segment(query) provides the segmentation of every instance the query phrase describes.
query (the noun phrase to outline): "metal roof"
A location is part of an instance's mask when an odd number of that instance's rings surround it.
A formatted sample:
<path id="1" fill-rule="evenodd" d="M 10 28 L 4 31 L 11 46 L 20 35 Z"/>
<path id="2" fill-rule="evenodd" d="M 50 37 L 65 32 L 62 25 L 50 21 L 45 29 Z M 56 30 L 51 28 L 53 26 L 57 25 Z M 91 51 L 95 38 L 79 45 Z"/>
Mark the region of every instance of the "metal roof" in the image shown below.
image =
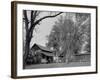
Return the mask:
<path id="1" fill-rule="evenodd" d="M 31 49 L 32 49 L 36 46 L 40 48 L 41 50 L 50 51 L 48 52 L 52 52 L 54 51 L 48 48 L 35 43 L 32 47 Z"/>

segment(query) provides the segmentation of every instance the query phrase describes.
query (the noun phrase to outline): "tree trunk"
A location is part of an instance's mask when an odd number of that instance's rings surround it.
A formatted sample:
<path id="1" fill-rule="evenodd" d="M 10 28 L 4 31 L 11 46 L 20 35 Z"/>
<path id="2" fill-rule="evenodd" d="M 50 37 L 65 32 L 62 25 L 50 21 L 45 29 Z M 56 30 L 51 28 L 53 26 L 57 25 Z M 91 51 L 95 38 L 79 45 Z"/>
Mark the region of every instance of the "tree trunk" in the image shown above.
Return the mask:
<path id="1" fill-rule="evenodd" d="M 23 68 L 25 68 L 26 64 L 26 60 L 28 56 L 30 49 L 30 39 L 28 34 L 26 34 L 26 38 L 25 47 L 24 59 L 23 57 L 24 60 L 23 61 L 24 65 L 23 63 Z"/>

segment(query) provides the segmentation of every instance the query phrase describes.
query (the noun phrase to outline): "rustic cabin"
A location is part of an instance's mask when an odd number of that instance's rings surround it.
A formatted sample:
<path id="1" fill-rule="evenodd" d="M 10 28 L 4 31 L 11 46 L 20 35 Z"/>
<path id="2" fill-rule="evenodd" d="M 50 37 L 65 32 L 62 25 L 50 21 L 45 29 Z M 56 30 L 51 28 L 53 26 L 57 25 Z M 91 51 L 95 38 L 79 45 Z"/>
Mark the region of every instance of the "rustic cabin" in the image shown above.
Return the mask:
<path id="1" fill-rule="evenodd" d="M 91 56 L 89 53 L 85 53 L 83 54 L 79 54 L 75 55 L 75 61 L 86 62 L 90 62 Z"/>
<path id="2" fill-rule="evenodd" d="M 91 54 L 89 52 L 85 51 L 83 53 L 81 52 L 77 54 L 73 54 L 73 55 L 69 57 L 71 58 L 68 58 L 68 61 L 71 62 L 90 62 L 91 60 Z M 61 58 L 61 62 L 66 62 L 66 57 L 64 53 L 63 52 L 60 56 L 59 54 L 59 58 Z"/>
<path id="3" fill-rule="evenodd" d="M 35 59 L 36 61 L 34 62 L 39 63 L 52 63 L 53 62 L 53 58 L 55 55 L 55 53 L 53 51 L 46 47 L 42 46 L 38 44 L 34 44 L 31 49 L 31 51 L 34 56 L 34 58 L 37 58 Z"/>

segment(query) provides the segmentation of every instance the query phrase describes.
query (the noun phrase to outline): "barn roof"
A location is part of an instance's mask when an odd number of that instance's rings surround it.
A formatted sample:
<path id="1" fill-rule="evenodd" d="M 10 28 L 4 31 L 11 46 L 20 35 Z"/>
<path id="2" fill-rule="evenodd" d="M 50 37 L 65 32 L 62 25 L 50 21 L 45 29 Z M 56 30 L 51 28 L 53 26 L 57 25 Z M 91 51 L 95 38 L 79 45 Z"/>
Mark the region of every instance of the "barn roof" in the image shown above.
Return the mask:
<path id="1" fill-rule="evenodd" d="M 36 46 L 40 48 L 40 49 L 45 51 L 54 52 L 48 48 L 35 43 L 32 47 L 31 49 L 32 49 Z"/>
<path id="2" fill-rule="evenodd" d="M 46 47 L 42 46 L 38 44 L 34 44 L 31 49 L 31 50 L 35 48 L 36 46 L 40 49 L 42 50 L 40 51 L 41 50 L 36 50 L 41 54 L 43 54 L 47 56 L 55 56 L 55 53 L 53 51 Z"/>

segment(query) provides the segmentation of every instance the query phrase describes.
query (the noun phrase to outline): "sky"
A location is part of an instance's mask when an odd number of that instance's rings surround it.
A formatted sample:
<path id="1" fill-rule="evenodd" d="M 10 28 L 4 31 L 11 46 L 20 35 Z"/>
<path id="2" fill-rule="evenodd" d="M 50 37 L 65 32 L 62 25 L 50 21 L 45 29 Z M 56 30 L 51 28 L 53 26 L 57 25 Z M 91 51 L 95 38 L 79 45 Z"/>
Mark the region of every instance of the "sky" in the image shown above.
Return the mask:
<path id="1" fill-rule="evenodd" d="M 47 46 L 45 45 L 48 41 L 47 36 L 51 33 L 53 26 L 58 19 L 62 16 L 65 17 L 65 15 L 67 15 L 66 18 L 71 19 L 74 21 L 75 21 L 74 18 L 75 20 L 75 16 L 72 16 L 76 14 L 75 13 L 71 14 L 73 13 L 67 12 L 65 13 L 63 13 L 55 17 L 51 18 L 47 18 L 41 21 L 40 24 L 41 25 L 36 25 L 35 30 L 33 32 L 33 37 L 31 41 L 30 46 L 31 48 L 34 44 L 35 43 L 43 46 Z M 50 15 L 50 11 L 39 11 L 41 12 L 38 17 L 38 19 L 43 17 L 47 15 L 47 16 Z M 30 19 L 30 11 L 28 11 L 27 14 L 29 21 Z M 52 12 L 51 15 L 54 15 L 55 12 Z M 22 31 L 24 31 L 24 35 L 25 34 L 25 30 Z M 58 13 L 57 11 L 56 15 Z M 25 39 L 25 35 L 24 36 Z"/>
<path id="2" fill-rule="evenodd" d="M 37 25 L 36 27 L 36 31 L 33 32 L 33 34 L 34 34 L 32 39 L 30 45 L 31 46 L 35 43 L 39 44 L 43 46 L 45 46 L 45 44 L 46 44 L 48 40 L 47 41 L 47 37 L 50 33 L 52 29 L 54 24 L 55 24 L 55 20 L 56 22 L 57 20 L 60 16 L 59 14 L 59 16 L 52 18 L 48 18 L 41 21 L 40 25 Z M 40 15 L 40 17 L 42 17 L 50 13 L 46 12 L 45 12 Z"/>

